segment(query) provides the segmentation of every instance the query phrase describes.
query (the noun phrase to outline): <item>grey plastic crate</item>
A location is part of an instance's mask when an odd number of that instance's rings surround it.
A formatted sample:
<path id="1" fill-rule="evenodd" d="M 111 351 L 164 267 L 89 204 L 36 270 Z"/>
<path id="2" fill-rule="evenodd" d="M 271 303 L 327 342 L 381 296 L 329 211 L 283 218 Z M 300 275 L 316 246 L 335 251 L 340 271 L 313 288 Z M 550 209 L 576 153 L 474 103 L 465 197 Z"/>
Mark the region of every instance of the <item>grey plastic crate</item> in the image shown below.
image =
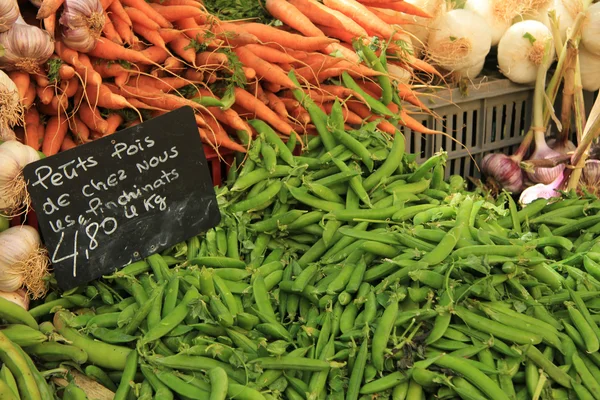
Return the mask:
<path id="1" fill-rule="evenodd" d="M 446 175 L 457 174 L 476 177 L 480 176 L 476 163 L 479 164 L 483 156 L 491 152 L 511 153 L 517 148 L 530 124 L 533 98 L 533 87 L 514 84 L 506 79 L 483 78 L 468 87 L 465 94 L 458 88 L 441 90 L 434 93 L 424 93 L 424 102 L 436 115 L 414 114 L 412 115 L 426 127 L 447 133 L 465 145 L 468 150 L 444 135 L 424 135 L 405 129 L 404 133 L 407 141 L 407 151 L 418 154 L 418 160 L 422 161 L 442 149 L 448 153 Z"/>

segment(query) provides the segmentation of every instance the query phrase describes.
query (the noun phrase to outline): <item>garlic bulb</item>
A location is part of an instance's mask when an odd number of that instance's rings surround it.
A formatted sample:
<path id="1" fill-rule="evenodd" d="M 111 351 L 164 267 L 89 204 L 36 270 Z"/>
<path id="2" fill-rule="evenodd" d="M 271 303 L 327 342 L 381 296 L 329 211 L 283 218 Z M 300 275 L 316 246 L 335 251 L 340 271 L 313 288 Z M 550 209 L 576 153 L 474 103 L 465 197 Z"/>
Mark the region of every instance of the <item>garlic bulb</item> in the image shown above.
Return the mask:
<path id="1" fill-rule="evenodd" d="M 0 0 L 0 32 L 4 32 L 9 30 L 15 22 L 20 15 L 19 10 L 18 4 L 16 0 Z"/>
<path id="2" fill-rule="evenodd" d="M 30 203 L 25 180 L 22 174 L 22 169 L 28 164 L 40 159 L 39 153 L 30 147 L 13 140 L 5 142 L 0 145 L 0 214 L 7 216 L 15 216 L 27 209 Z"/>
<path id="3" fill-rule="evenodd" d="M 581 42 L 588 51 L 600 57 L 600 3 L 597 3 L 590 6 L 586 14 L 587 18 L 582 29 L 581 38 Z"/>
<path id="4" fill-rule="evenodd" d="M 564 174 L 561 173 L 552 183 L 548 184 L 538 184 L 529 187 L 522 192 L 519 200 L 519 204 L 526 205 L 532 202 L 537 199 L 541 198 L 548 199 L 561 196 L 559 190 L 564 180 Z"/>
<path id="5" fill-rule="evenodd" d="M 6 74 L 1 69 L 0 71 L 0 132 L 4 132 L 4 130 L 17 124 L 23 120 L 24 109 L 22 105 L 17 87 L 7 74 Z"/>
<path id="6" fill-rule="evenodd" d="M 592 159 L 588 159 L 585 163 L 582 173 L 582 180 L 585 185 L 596 190 L 600 189 L 600 160 Z"/>
<path id="7" fill-rule="evenodd" d="M 29 309 L 29 297 L 26 291 L 22 289 L 12 292 L 8 292 L 0 291 L 0 297 L 1 297 L 18 305 L 27 310 Z"/>
<path id="8" fill-rule="evenodd" d="M 63 27 L 63 42 L 72 49 L 82 52 L 87 52 L 93 49 L 97 40 L 100 36 L 105 23 L 105 13 L 99 0 L 65 0 L 64 5 L 64 10 L 60 18 L 59 22 Z"/>
<path id="9" fill-rule="evenodd" d="M 519 165 L 520 160 L 520 156 L 509 156 L 499 153 L 493 153 L 485 156 L 482 161 L 481 165 L 482 171 L 488 178 L 490 178 L 502 188 L 513 193 L 519 193 L 522 189 L 524 183 L 523 172 Z"/>
<path id="10" fill-rule="evenodd" d="M 528 20 L 519 22 L 510 27 L 501 39 L 498 46 L 498 62 L 501 73 L 512 81 L 516 83 L 526 84 L 535 82 L 538 70 L 542 62 L 544 51 L 544 47 L 547 40 L 553 40 L 551 31 L 543 23 L 532 20 Z M 554 46 L 552 46 L 550 59 L 554 58 Z"/>
<path id="11" fill-rule="evenodd" d="M 40 237 L 36 229 L 27 225 L 23 225 L 10 228 L 0 233 L 0 248 L 3 250 L 0 253 L 0 291 L 13 292 L 23 287 L 31 294 L 33 298 L 38 298 L 44 295 L 46 291 L 46 284 L 45 279 L 48 274 L 48 266 L 49 262 L 46 251 L 42 246 Z"/>
<path id="12" fill-rule="evenodd" d="M 587 50 L 586 46 L 579 46 L 580 76 L 581 74 L 582 89 L 589 91 L 594 92 L 600 89 L 600 55 L 596 55 Z M 599 42 L 600 38 L 598 38 Z"/>
<path id="13" fill-rule="evenodd" d="M 54 44 L 49 34 L 45 31 L 35 26 L 26 24 L 20 16 L 10 30 L 6 32 L 0 33 L 0 46 L 3 46 L 5 51 L 3 56 L 0 56 L 0 67 L 9 70 L 21 70 L 32 74 L 39 73 L 41 69 L 41 65 L 45 63 L 54 52 Z"/>
<path id="14" fill-rule="evenodd" d="M 582 0 L 554 0 L 554 3 L 552 7 L 556 12 L 557 17 L 559 22 L 559 30 L 563 43 L 567 38 L 567 31 L 573 26 L 578 13 L 583 11 L 583 4 Z"/>
<path id="15" fill-rule="evenodd" d="M 3 141 L 16 140 L 16 135 L 14 131 L 10 128 L 6 126 L 0 126 L 0 141 Z"/>

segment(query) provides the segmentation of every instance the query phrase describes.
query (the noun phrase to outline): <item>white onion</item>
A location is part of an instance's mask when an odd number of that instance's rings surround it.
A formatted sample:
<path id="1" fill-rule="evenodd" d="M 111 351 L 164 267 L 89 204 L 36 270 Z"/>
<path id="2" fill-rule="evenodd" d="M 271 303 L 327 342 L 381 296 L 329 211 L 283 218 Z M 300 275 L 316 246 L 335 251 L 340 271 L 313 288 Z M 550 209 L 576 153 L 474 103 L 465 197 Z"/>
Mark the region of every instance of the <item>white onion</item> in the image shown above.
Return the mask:
<path id="1" fill-rule="evenodd" d="M 580 46 L 579 50 L 580 72 L 583 90 L 585 90 L 594 92 L 600 89 L 600 55 L 596 55 L 589 52 L 585 46 Z"/>
<path id="2" fill-rule="evenodd" d="M 432 18 L 424 18 L 406 14 L 405 17 L 413 21 L 413 24 L 408 24 L 401 27 L 405 30 L 413 35 L 416 39 L 414 42 L 414 47 L 418 50 L 422 50 L 427 43 L 430 31 L 430 27 L 436 24 L 442 16 L 446 13 L 447 9 L 446 0 L 404 0 L 408 3 L 418 7 L 432 16 Z"/>
<path id="3" fill-rule="evenodd" d="M 526 84 L 535 82 L 538 69 L 541 63 L 544 52 L 544 45 L 547 40 L 553 40 L 551 31 L 543 23 L 532 20 L 528 20 L 519 22 L 509 28 L 500 41 L 498 48 L 498 61 L 501 73 L 512 81 L 517 83 Z M 550 58 L 554 57 L 554 48 L 552 45 Z"/>
<path id="4" fill-rule="evenodd" d="M 453 74 L 455 79 L 466 79 L 471 80 L 477 77 L 482 71 L 485 63 L 485 58 L 479 63 L 471 67 L 455 70 Z"/>
<path id="5" fill-rule="evenodd" d="M 460 9 L 447 12 L 433 28 L 428 39 L 428 56 L 432 61 L 448 71 L 454 71 L 466 69 L 479 65 L 489 52 L 491 48 L 492 39 L 489 27 L 483 18 L 471 11 Z"/>
<path id="6" fill-rule="evenodd" d="M 492 41 L 492 46 L 497 45 L 502 36 L 511 25 L 513 20 L 520 12 L 522 8 L 521 4 L 524 0 L 467 0 L 463 9 L 474 12 L 483 18 L 491 29 Z"/>
<path id="7" fill-rule="evenodd" d="M 582 29 L 581 42 L 589 52 L 593 53 L 596 55 L 600 56 L 600 2 L 589 6 L 587 13 L 587 18 Z"/>

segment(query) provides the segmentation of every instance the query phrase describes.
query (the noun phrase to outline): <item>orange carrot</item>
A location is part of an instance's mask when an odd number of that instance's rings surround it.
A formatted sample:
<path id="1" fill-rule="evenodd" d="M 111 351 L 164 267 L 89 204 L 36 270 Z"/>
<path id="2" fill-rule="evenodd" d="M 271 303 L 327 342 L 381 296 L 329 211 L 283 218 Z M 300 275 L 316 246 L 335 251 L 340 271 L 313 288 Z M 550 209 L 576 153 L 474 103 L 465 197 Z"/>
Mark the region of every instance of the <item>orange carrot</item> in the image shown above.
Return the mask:
<path id="1" fill-rule="evenodd" d="M 78 111 L 78 115 L 82 122 L 91 130 L 95 130 L 103 134 L 107 132 L 108 126 L 106 120 L 104 120 L 100 114 L 99 110 L 97 108 L 93 108 L 85 101 L 80 104 Z"/>
<path id="2" fill-rule="evenodd" d="M 266 89 L 274 93 L 275 93 L 279 92 L 282 88 L 281 85 L 275 84 L 271 82 L 264 82 L 263 84 L 265 88 Z"/>
<path id="3" fill-rule="evenodd" d="M 210 52 L 201 52 L 197 54 L 195 61 L 195 66 L 217 66 L 224 65 L 228 64 L 228 58 L 226 54 L 217 52 Z"/>
<path id="4" fill-rule="evenodd" d="M 346 103 L 347 107 L 361 118 L 370 121 L 376 120 L 382 118 L 379 116 L 374 116 L 369 108 L 364 104 L 357 101 L 351 100 Z M 395 134 L 396 128 L 392 124 L 385 120 L 383 120 L 376 126 L 381 130 L 387 133 L 391 134 Z"/>
<path id="5" fill-rule="evenodd" d="M 25 92 L 25 96 L 21 98 L 21 102 L 25 108 L 30 108 L 33 103 L 35 99 L 36 92 L 35 85 L 34 83 L 30 81 L 28 86 L 27 88 L 27 92 Z"/>
<path id="6" fill-rule="evenodd" d="M 184 35 L 184 33 L 176 29 L 160 28 L 158 32 L 166 44 L 174 40 L 179 38 Z"/>
<path id="7" fill-rule="evenodd" d="M 443 132 L 438 131 L 430 129 L 424 126 L 419 122 L 413 118 L 403 109 L 400 114 L 400 119 L 398 123 L 416 132 L 424 134 L 442 134 Z"/>
<path id="8" fill-rule="evenodd" d="M 289 0 L 289 3 L 297 9 L 304 15 L 310 19 L 311 23 L 315 24 L 324 25 L 328 27 L 333 27 L 342 30 L 346 30 L 346 28 L 342 22 L 335 16 L 335 13 L 340 14 L 336 11 L 332 10 L 321 4 L 310 0 Z M 344 20 L 349 18 L 343 16 Z M 321 28 L 316 27 L 321 31 Z M 360 34 L 356 36 L 361 36 Z M 363 29 L 359 27 L 359 29 Z"/>
<path id="9" fill-rule="evenodd" d="M 387 39 L 395 36 L 395 32 L 393 28 L 370 11 L 363 5 L 354 0 L 324 0 L 325 5 L 331 8 L 339 11 L 352 19 L 361 26 L 366 29 L 369 29 L 380 34 Z"/>
<path id="10" fill-rule="evenodd" d="M 20 99 L 24 99 L 27 93 L 30 83 L 30 75 L 26 72 L 16 70 L 8 72 L 9 78 L 14 82 L 17 87 Z"/>
<path id="11" fill-rule="evenodd" d="M 262 45 L 256 44 L 249 44 L 244 47 L 260 58 L 268 62 L 275 63 L 293 63 L 298 61 L 297 59 L 283 51 L 270 47 Z"/>
<path id="12" fill-rule="evenodd" d="M 198 16 L 205 16 L 205 14 L 202 10 L 197 7 L 190 6 L 186 5 L 171 5 L 167 6 L 161 5 L 154 3 L 149 3 L 150 7 L 152 8 L 162 16 L 169 22 L 174 22 L 180 20 L 184 18 L 194 18 Z"/>
<path id="13" fill-rule="evenodd" d="M 60 110 L 61 114 L 64 110 L 65 112 L 69 105 L 67 96 L 62 95 L 58 95 L 53 97 L 51 102 L 50 104 L 53 109 Z"/>
<path id="14" fill-rule="evenodd" d="M 256 71 L 252 68 L 246 67 L 242 67 L 246 80 L 251 80 L 255 78 L 256 78 Z"/>
<path id="15" fill-rule="evenodd" d="M 183 62 L 176 57 L 168 57 L 165 61 L 163 66 L 165 70 L 175 73 L 179 73 L 180 72 L 185 68 Z"/>
<path id="16" fill-rule="evenodd" d="M 132 7 L 137 9 L 143 12 L 146 16 L 154 21 L 164 28 L 171 28 L 172 24 L 156 11 L 147 3 L 143 0 L 121 0 L 124 6 Z"/>
<path id="17" fill-rule="evenodd" d="M 281 101 L 284 105 L 291 118 L 292 118 L 303 125 L 305 125 L 310 122 L 310 116 L 307 111 L 303 108 L 299 102 L 294 99 L 290 98 L 281 98 Z"/>
<path id="18" fill-rule="evenodd" d="M 335 27 L 331 27 L 327 26 L 317 25 L 319 29 L 323 31 L 325 35 L 341 40 L 348 43 L 352 43 L 356 36 L 350 32 L 346 30 Z M 365 30 L 365 37 L 369 36 L 368 35 Z"/>
<path id="19" fill-rule="evenodd" d="M 123 41 L 115 27 L 110 19 L 111 18 L 106 17 L 104 25 L 102 30 L 105 37 L 114 42 L 121 45 L 123 44 Z"/>
<path id="20" fill-rule="evenodd" d="M 314 0 L 307 0 L 314 6 L 319 8 L 321 12 L 326 12 L 329 16 L 329 22 L 321 23 L 326 26 L 329 26 L 348 31 L 353 35 L 357 37 L 362 37 L 367 36 L 364 28 L 351 17 L 346 16 L 345 14 L 339 11 L 325 5 Z"/>
<path id="21" fill-rule="evenodd" d="M 244 152 L 247 150 L 242 146 L 231 139 L 221 125 L 211 116 L 206 116 L 205 118 L 208 125 L 210 129 L 206 130 L 199 128 L 200 134 L 203 135 L 203 138 L 216 147 L 224 147 L 235 151 Z"/>
<path id="22" fill-rule="evenodd" d="M 78 52 L 73 50 L 69 48 L 60 41 L 55 41 L 55 48 L 56 54 L 60 57 L 62 61 L 76 68 L 84 68 L 84 66 L 80 63 L 78 58 L 79 54 Z"/>
<path id="23" fill-rule="evenodd" d="M 53 98 L 54 98 L 54 87 L 48 87 L 50 86 L 43 87 L 37 86 L 36 89 L 37 95 L 40 100 L 43 104 L 49 104 L 51 103 Z"/>
<path id="24" fill-rule="evenodd" d="M 265 91 L 265 94 L 268 100 L 268 106 L 279 115 L 282 119 L 286 119 L 288 117 L 288 113 L 284 103 L 279 97 L 272 92 L 268 91 Z"/>
<path id="25" fill-rule="evenodd" d="M 61 81 L 61 83 L 60 87 L 63 93 L 63 95 L 69 98 L 73 97 L 76 93 L 79 87 L 79 79 L 76 77 L 74 77 L 69 80 L 65 80 Z"/>
<path id="26" fill-rule="evenodd" d="M 100 0 L 101 5 L 103 10 L 108 10 L 108 9 L 111 5 L 113 1 L 114 0 Z"/>
<path id="27" fill-rule="evenodd" d="M 336 40 L 325 37 L 306 37 L 288 32 L 266 25 L 255 23 L 246 23 L 241 25 L 246 31 L 255 36 L 264 43 L 269 45 L 287 47 L 298 50 L 311 51 L 317 51 L 321 50 Z"/>
<path id="28" fill-rule="evenodd" d="M 41 72 L 34 74 L 33 77 L 35 79 L 36 83 L 37 86 L 46 87 L 50 85 L 50 82 L 47 76 L 46 76 L 45 72 L 41 71 Z"/>
<path id="29" fill-rule="evenodd" d="M 181 5 L 190 6 L 202 9 L 202 3 L 194 0 L 154 0 L 151 2 L 155 3 L 159 3 L 160 5 L 167 6 L 179 6 Z"/>
<path id="30" fill-rule="evenodd" d="M 55 13 L 61 7 L 65 0 L 43 0 L 37 13 L 36 18 L 39 19 L 44 19 Z"/>
<path id="31" fill-rule="evenodd" d="M 281 118 L 265 105 L 259 101 L 252 95 L 243 89 L 236 87 L 235 90 L 235 103 L 247 110 L 255 114 L 259 118 L 268 123 L 281 133 L 287 136 L 295 132 L 289 124 L 281 119 Z"/>
<path id="32" fill-rule="evenodd" d="M 259 81 L 255 79 L 249 82 L 248 83 L 247 87 L 247 91 L 252 94 L 256 97 L 262 102 L 266 105 L 268 105 L 269 101 L 269 100 L 266 96 Z"/>
<path id="33" fill-rule="evenodd" d="M 146 88 L 152 88 L 163 92 L 167 92 L 179 89 L 189 84 L 189 81 L 183 78 L 178 76 L 172 77 L 154 78 L 147 76 L 139 75 L 129 80 L 128 85 L 137 87 L 145 89 Z"/>
<path id="34" fill-rule="evenodd" d="M 103 84 L 98 87 L 91 85 L 86 86 L 85 88 L 89 101 L 92 103 L 94 108 L 99 107 L 116 110 L 126 108 L 133 108 L 129 102 L 122 96 L 113 93 L 107 86 Z"/>
<path id="35" fill-rule="evenodd" d="M 265 0 L 265 7 L 271 15 L 297 31 L 308 37 L 312 36 L 316 37 L 320 36 L 324 36 L 323 32 L 316 27 L 310 19 L 293 5 L 285 0 Z"/>
<path id="36" fill-rule="evenodd" d="M 194 49 L 191 45 L 190 40 L 183 36 L 177 39 L 176 39 L 169 43 L 169 45 L 173 52 L 179 56 L 185 61 L 191 64 L 195 64 L 196 54 Z"/>
<path id="37" fill-rule="evenodd" d="M 77 145 L 69 135 L 65 135 L 65 136 L 61 145 L 60 150 L 61 151 L 66 151 L 74 148 L 78 146 Z"/>
<path id="38" fill-rule="evenodd" d="M 73 116 L 70 121 L 69 126 L 72 134 L 78 143 L 83 144 L 88 142 L 90 138 L 90 131 L 88 127 L 83 123 L 79 117 Z"/>
<path id="39" fill-rule="evenodd" d="M 237 112 L 230 108 L 226 110 L 222 110 L 217 107 L 206 107 L 210 112 L 218 121 L 227 125 L 235 130 L 241 130 L 250 133 L 251 129 L 249 125 L 241 118 Z M 211 93 L 205 89 L 201 89 L 199 93 L 203 96 L 217 98 Z"/>
<path id="40" fill-rule="evenodd" d="M 195 102 L 175 95 L 165 93 L 153 88 L 139 88 L 127 85 L 128 86 L 118 87 L 112 84 L 105 84 L 113 93 L 118 94 L 124 97 L 135 97 L 139 98 L 144 102 L 151 106 L 168 110 L 173 110 L 187 105 L 195 109 L 202 109 L 204 107 Z"/>
<path id="41" fill-rule="evenodd" d="M 47 157 L 58 153 L 62 144 L 68 129 L 68 119 L 61 115 L 52 117 L 47 121 L 44 139 L 42 145 L 42 151 Z"/>
<path id="42" fill-rule="evenodd" d="M 197 24 L 193 18 L 184 18 L 176 22 L 177 27 L 182 31 L 189 37 L 194 39 L 201 38 L 205 37 L 208 31 L 207 29 Z"/>
<path id="43" fill-rule="evenodd" d="M 364 102 L 364 100 L 360 94 L 350 89 L 346 88 L 342 86 L 330 85 L 320 85 L 319 89 L 325 93 L 329 94 L 333 94 L 341 99 L 345 99 L 349 97 L 354 97 L 359 99 Z"/>
<path id="44" fill-rule="evenodd" d="M 249 50 L 244 47 L 235 48 L 235 52 L 242 64 L 255 70 L 258 76 L 259 76 L 265 80 L 290 88 L 296 87 L 292 80 L 288 77 L 282 69 L 276 65 L 263 60 Z"/>
<path id="45" fill-rule="evenodd" d="M 132 22 L 132 27 L 135 27 L 135 25 L 142 25 L 150 29 L 158 30 L 162 27 L 156 22 L 148 17 L 145 13 L 140 10 L 136 8 L 129 7 L 125 7 L 125 10 Z"/>
<path id="46" fill-rule="evenodd" d="M 119 127 L 123 122 L 123 119 L 121 115 L 116 113 L 111 113 L 107 118 L 106 120 L 108 124 L 108 128 L 106 134 L 107 135 L 109 135 L 115 133 Z"/>
<path id="47" fill-rule="evenodd" d="M 148 60 L 148 63 L 160 64 L 164 62 L 170 55 L 166 50 L 160 47 L 156 46 L 151 46 L 139 52 L 141 57 L 146 57 L 146 60 Z"/>
<path id="48" fill-rule="evenodd" d="M 49 16 L 43 19 L 43 22 L 44 28 L 50 35 L 54 40 L 55 35 L 56 25 L 56 14 L 50 14 Z"/>
<path id="49" fill-rule="evenodd" d="M 143 53 L 125 48 L 105 38 L 101 37 L 97 39 L 95 48 L 88 53 L 89 54 L 95 57 L 110 60 L 122 60 L 135 63 L 153 63 Z"/>
<path id="50" fill-rule="evenodd" d="M 91 62 L 87 54 L 80 53 L 78 57 L 79 63 L 81 66 L 81 68 L 76 68 L 77 71 L 86 82 L 86 83 L 90 83 L 94 85 L 100 85 L 102 82 L 102 77 L 95 71 Z"/>
<path id="51" fill-rule="evenodd" d="M 112 24 L 122 41 L 123 42 L 131 45 L 135 43 L 134 35 L 131 26 L 129 25 L 122 19 L 116 14 L 112 14 L 110 17 Z"/>
<path id="52" fill-rule="evenodd" d="M 204 72 L 191 68 L 189 68 L 185 70 L 184 75 L 185 79 L 186 79 L 192 82 L 203 82 L 204 80 Z"/>
<path id="53" fill-rule="evenodd" d="M 195 118 L 197 126 L 200 127 L 208 128 L 208 125 L 205 120 L 201 115 L 197 114 L 195 114 Z"/>
<path id="54" fill-rule="evenodd" d="M 139 109 L 152 110 L 154 110 L 156 114 L 160 111 L 164 113 L 164 112 L 168 111 L 164 109 L 159 107 L 155 107 L 151 106 L 137 98 L 129 97 L 126 98 L 130 104 Z"/>
<path id="55" fill-rule="evenodd" d="M 115 77 L 122 73 L 126 73 L 130 72 L 121 65 L 121 64 L 104 60 L 95 59 L 93 63 L 94 70 L 102 77 L 105 78 Z"/>
<path id="56" fill-rule="evenodd" d="M 367 9 L 377 16 L 386 23 L 391 24 L 401 25 L 414 24 L 415 22 L 409 18 L 405 18 L 402 14 L 396 12 L 396 11 L 385 9 L 386 8 L 367 7 Z"/>
<path id="57" fill-rule="evenodd" d="M 398 1 L 380 0 L 376 1 L 372 1 L 358 0 L 367 6 L 393 10 L 399 12 L 424 18 L 432 18 L 432 15 L 427 12 L 421 8 L 413 4 L 407 2 L 403 0 Z"/>
<path id="58" fill-rule="evenodd" d="M 436 69 L 425 61 L 417 58 L 409 54 L 408 55 L 404 54 L 408 59 L 407 61 L 409 65 L 415 69 L 437 76 L 442 77 L 441 73 Z"/>
<path id="59" fill-rule="evenodd" d="M 258 43 L 259 39 L 253 34 L 247 31 L 244 26 L 225 22 L 221 22 L 212 26 L 211 30 L 221 38 L 227 42 L 231 45 L 235 45 L 237 46 L 241 45 Z"/>
<path id="60" fill-rule="evenodd" d="M 67 80 L 71 79 L 76 76 L 75 75 L 75 69 L 69 65 L 65 64 L 62 64 L 59 68 L 59 76 L 61 80 Z"/>
<path id="61" fill-rule="evenodd" d="M 158 31 L 158 30 L 147 28 L 146 26 L 139 24 L 134 24 L 133 29 L 134 32 L 141 36 L 145 39 L 150 43 L 166 50 L 166 44 L 162 37 Z"/>
<path id="62" fill-rule="evenodd" d="M 39 130 L 40 120 L 39 113 L 35 107 L 31 107 L 25 112 L 24 117 L 24 144 L 28 145 L 36 150 L 39 150 L 40 146 L 38 131 Z"/>
<path id="63" fill-rule="evenodd" d="M 113 15 L 115 15 L 124 22 L 130 27 L 132 26 L 132 22 L 120 1 L 113 1 L 110 6 L 109 9 L 111 17 L 111 19 Z"/>

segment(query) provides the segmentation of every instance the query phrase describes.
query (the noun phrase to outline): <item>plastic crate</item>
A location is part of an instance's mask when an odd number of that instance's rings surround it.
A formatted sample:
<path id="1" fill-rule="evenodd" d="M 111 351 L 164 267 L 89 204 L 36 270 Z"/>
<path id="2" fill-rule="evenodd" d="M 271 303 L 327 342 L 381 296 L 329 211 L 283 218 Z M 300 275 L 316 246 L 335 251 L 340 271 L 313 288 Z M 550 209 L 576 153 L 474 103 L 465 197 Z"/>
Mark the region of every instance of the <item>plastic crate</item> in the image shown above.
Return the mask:
<path id="1" fill-rule="evenodd" d="M 428 128 L 444 132 L 463 144 L 466 148 L 446 136 L 440 135 L 423 135 L 404 128 L 407 145 L 407 151 L 418 155 L 417 161 L 421 162 L 442 149 L 448 153 L 446 175 L 459 174 L 463 176 L 480 177 L 477 166 L 486 154 L 493 152 L 511 153 L 517 148 L 530 124 L 534 87 L 515 84 L 506 79 L 483 78 L 464 89 L 444 89 L 433 92 L 424 92 L 422 99 L 435 115 L 423 114 L 412 115 Z"/>

